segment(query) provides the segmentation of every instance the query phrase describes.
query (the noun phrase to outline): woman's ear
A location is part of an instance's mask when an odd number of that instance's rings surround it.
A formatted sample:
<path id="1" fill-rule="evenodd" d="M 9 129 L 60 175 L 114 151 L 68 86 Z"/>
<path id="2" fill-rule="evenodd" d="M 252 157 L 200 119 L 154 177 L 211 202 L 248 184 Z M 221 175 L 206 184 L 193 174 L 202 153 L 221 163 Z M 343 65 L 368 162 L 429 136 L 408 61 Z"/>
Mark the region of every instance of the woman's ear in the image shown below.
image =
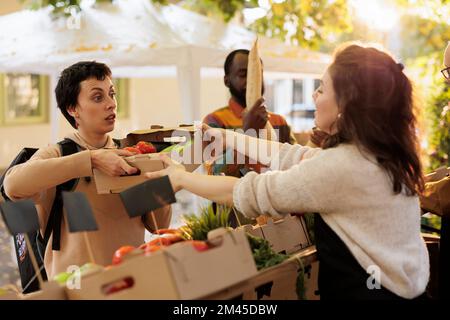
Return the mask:
<path id="1" fill-rule="evenodd" d="M 70 113 L 68 114 L 75 118 L 78 118 L 79 117 L 78 112 L 75 106 L 71 106 L 67 108 L 67 112 Z"/>

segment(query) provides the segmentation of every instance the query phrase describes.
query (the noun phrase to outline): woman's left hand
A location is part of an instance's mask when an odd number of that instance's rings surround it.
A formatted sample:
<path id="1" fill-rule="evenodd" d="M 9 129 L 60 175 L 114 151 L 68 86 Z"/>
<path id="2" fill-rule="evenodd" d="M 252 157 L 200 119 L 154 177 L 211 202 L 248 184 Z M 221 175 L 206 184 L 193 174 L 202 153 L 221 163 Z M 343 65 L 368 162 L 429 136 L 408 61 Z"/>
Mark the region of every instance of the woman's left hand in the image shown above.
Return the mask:
<path id="1" fill-rule="evenodd" d="M 171 159 L 165 154 L 160 154 L 160 159 L 164 162 L 165 169 L 159 171 L 153 172 L 148 172 L 144 175 L 149 179 L 153 179 L 165 176 L 168 176 L 172 186 L 174 193 L 182 189 L 181 179 L 182 175 L 186 173 L 185 167 L 181 164 Z"/>

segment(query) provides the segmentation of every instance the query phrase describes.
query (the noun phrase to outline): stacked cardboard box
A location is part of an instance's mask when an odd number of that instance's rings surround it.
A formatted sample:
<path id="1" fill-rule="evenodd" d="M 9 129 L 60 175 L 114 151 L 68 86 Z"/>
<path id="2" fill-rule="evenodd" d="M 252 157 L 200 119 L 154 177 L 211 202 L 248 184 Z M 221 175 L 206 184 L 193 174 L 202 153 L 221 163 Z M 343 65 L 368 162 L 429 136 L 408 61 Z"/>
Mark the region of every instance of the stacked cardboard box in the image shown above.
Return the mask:
<path id="1" fill-rule="evenodd" d="M 253 258 L 248 241 L 244 232 L 230 232 L 224 229 L 215 229 L 208 234 L 208 241 L 215 246 L 205 251 L 199 252 L 188 242 L 181 242 L 167 247 L 148 256 L 138 256 L 130 259 L 108 270 L 81 279 L 81 290 L 67 290 L 67 294 L 70 299 L 196 299 L 223 289 L 245 280 L 257 274 L 257 270 Z"/>
<path id="2" fill-rule="evenodd" d="M 312 245 L 308 233 L 305 221 L 302 217 L 288 215 L 283 219 L 275 221 L 269 217 L 266 224 L 253 226 L 251 225 L 247 225 L 239 227 L 252 235 L 266 239 L 271 245 L 273 250 L 278 253 L 283 252 L 289 254 L 293 253 Z"/>

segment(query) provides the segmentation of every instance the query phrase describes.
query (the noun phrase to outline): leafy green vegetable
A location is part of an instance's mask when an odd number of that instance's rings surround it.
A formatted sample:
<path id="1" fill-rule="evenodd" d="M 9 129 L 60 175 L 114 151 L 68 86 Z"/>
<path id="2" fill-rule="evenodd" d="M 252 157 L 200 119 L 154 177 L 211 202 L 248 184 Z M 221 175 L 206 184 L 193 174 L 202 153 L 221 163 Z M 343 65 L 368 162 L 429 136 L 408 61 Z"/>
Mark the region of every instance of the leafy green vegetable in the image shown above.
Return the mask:
<path id="1" fill-rule="evenodd" d="M 218 205 L 215 213 L 211 204 L 210 206 L 202 208 L 201 211 L 202 211 L 200 215 L 193 214 L 182 216 L 185 221 L 186 225 L 180 228 L 183 237 L 187 240 L 200 240 L 202 241 L 207 240 L 207 236 L 208 232 L 218 228 L 229 228 L 229 216 L 231 209 L 230 207 Z"/>
<path id="2" fill-rule="evenodd" d="M 258 270 L 264 269 L 278 264 L 290 257 L 284 254 L 275 253 L 267 240 L 247 234 L 248 242 L 249 241 L 250 245 L 256 265 Z"/>
<path id="3" fill-rule="evenodd" d="M 201 215 L 192 214 L 183 216 L 186 224 L 180 228 L 183 237 L 188 240 L 207 240 L 207 236 L 208 232 L 218 228 L 229 228 L 229 216 L 232 208 L 224 206 L 217 206 L 217 211 L 214 212 L 212 205 L 201 209 Z M 289 255 L 277 253 L 272 249 L 270 243 L 266 240 L 262 238 L 256 237 L 247 233 L 246 235 L 249 242 L 250 246 L 257 269 L 262 270 L 277 265 L 281 263 L 290 257 Z M 301 261 L 299 261 L 299 269 L 296 282 L 297 294 L 300 300 L 305 298 L 304 277 L 304 269 Z"/>

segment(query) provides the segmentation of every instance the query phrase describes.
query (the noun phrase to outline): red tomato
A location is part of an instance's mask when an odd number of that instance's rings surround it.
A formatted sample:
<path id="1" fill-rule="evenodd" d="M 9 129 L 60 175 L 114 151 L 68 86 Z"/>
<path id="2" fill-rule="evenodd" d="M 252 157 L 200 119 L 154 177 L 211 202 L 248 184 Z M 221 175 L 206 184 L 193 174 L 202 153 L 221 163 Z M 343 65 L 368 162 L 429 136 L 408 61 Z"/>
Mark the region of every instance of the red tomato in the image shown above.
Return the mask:
<path id="1" fill-rule="evenodd" d="M 122 262 L 124 257 L 135 249 L 134 247 L 130 246 L 123 246 L 116 251 L 113 256 L 112 263 L 114 265 L 120 264 Z"/>
<path id="2" fill-rule="evenodd" d="M 146 246 L 145 250 L 145 254 L 149 254 L 160 250 L 165 246 L 155 245 L 150 245 Z"/>
<path id="3" fill-rule="evenodd" d="M 134 147 L 127 147 L 122 150 L 124 150 L 137 154 L 141 154 L 141 152 L 138 148 Z"/>
<path id="4" fill-rule="evenodd" d="M 167 237 L 160 237 L 155 239 L 154 239 L 147 244 L 152 245 L 160 245 L 167 246 L 172 244 L 172 240 Z"/>
<path id="5" fill-rule="evenodd" d="M 156 153 L 157 151 L 155 147 L 151 143 L 143 141 L 139 141 L 136 145 L 136 148 L 138 148 L 142 154 L 152 153 Z"/>
<path id="6" fill-rule="evenodd" d="M 177 235 L 181 233 L 180 230 L 176 229 L 159 229 L 151 233 L 161 235 L 166 234 L 173 234 Z"/>
<path id="7" fill-rule="evenodd" d="M 201 252 L 204 251 L 208 250 L 209 248 L 208 244 L 204 241 L 199 241 L 195 240 L 191 242 L 193 243 L 192 244 L 196 250 Z"/>

